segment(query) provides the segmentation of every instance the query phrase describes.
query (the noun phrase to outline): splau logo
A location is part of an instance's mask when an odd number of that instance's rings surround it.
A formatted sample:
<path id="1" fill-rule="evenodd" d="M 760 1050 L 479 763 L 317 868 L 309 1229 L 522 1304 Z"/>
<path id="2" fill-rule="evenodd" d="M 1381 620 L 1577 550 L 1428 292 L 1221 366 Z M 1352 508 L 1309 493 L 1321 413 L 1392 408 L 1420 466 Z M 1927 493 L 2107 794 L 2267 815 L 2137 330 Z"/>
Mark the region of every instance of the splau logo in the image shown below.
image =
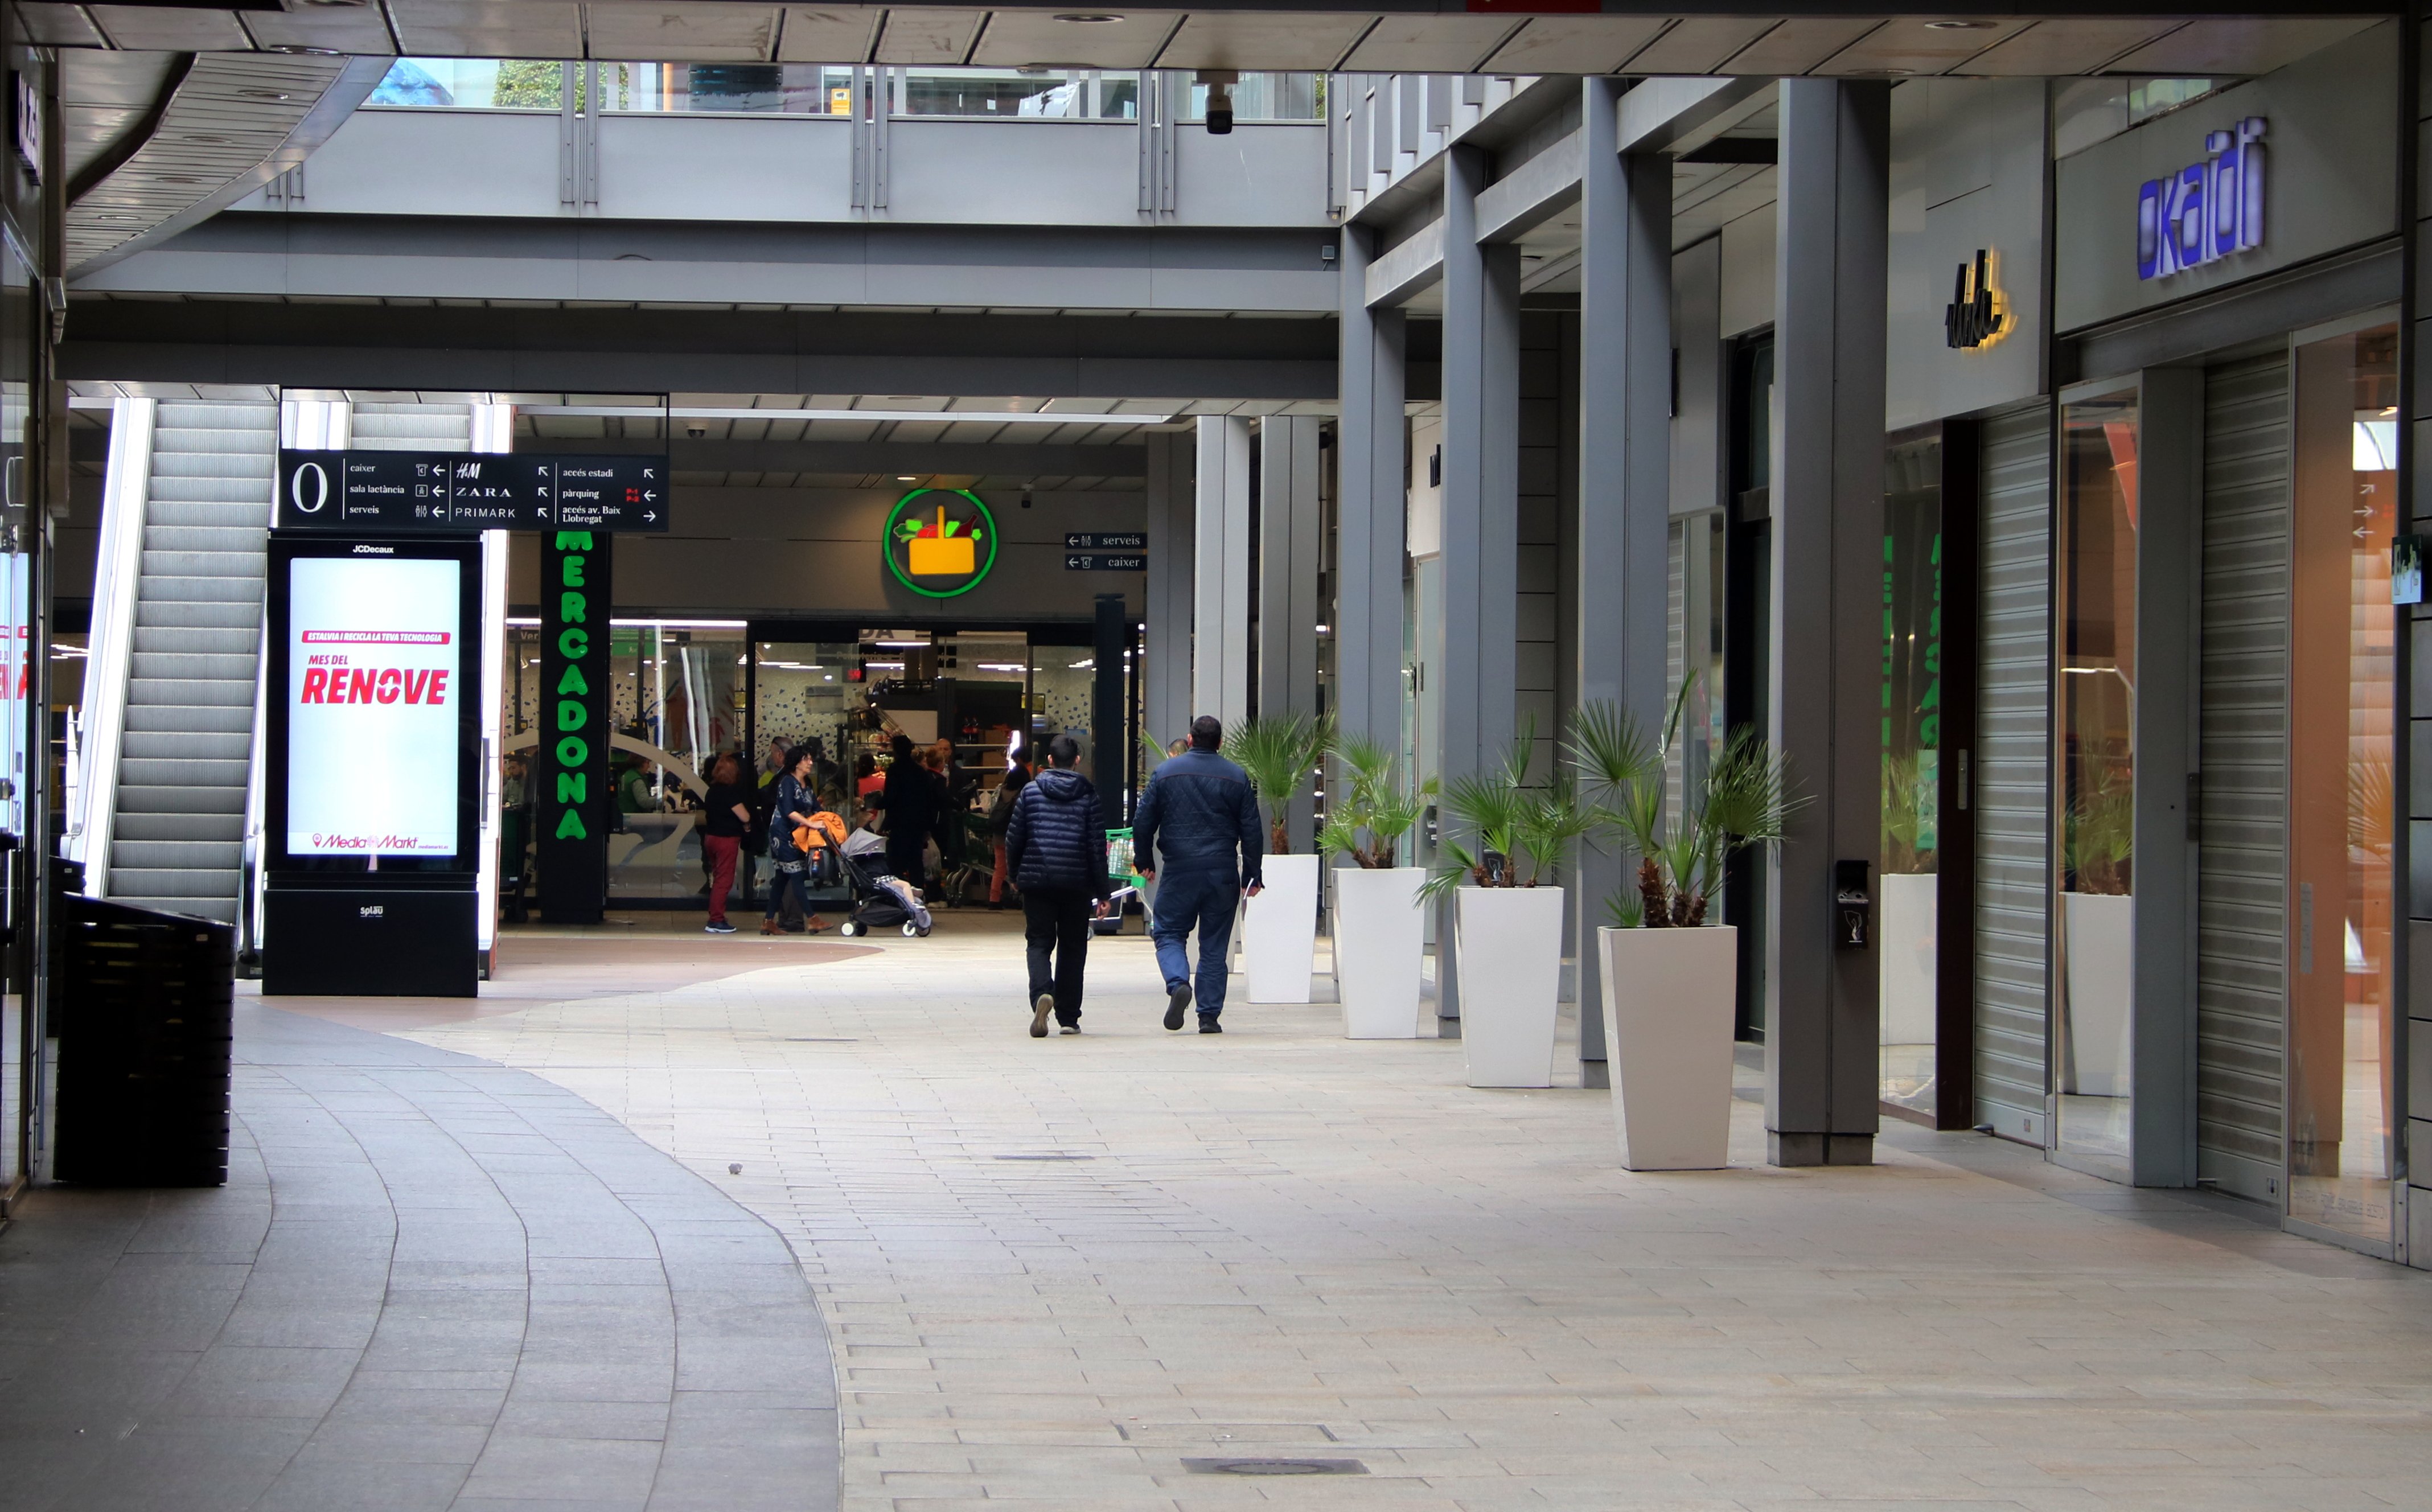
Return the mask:
<path id="1" fill-rule="evenodd" d="M 2206 160 L 2140 187 L 2137 212 L 2138 276 L 2141 281 L 2168 277 L 2262 244 L 2267 152 L 2262 142 L 2267 121 L 2259 116 L 2243 119 L 2234 129 L 2209 132 L 2205 140 Z"/>

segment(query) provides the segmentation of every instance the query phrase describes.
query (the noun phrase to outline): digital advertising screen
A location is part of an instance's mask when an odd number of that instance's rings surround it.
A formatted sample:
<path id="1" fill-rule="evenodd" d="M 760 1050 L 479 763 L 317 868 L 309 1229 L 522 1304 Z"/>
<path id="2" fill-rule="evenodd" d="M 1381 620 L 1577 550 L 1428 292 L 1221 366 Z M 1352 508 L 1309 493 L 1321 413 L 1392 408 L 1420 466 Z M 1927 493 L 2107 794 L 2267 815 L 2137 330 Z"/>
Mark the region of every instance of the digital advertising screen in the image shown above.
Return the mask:
<path id="1" fill-rule="evenodd" d="M 465 613 L 466 563 L 460 557 L 373 543 L 285 559 L 278 679 L 283 688 L 280 832 L 287 859 L 316 870 L 355 858 L 374 871 L 402 861 L 408 869 L 448 868 L 472 848 L 463 785 L 468 779 L 464 747 L 481 687 L 477 630 Z"/>

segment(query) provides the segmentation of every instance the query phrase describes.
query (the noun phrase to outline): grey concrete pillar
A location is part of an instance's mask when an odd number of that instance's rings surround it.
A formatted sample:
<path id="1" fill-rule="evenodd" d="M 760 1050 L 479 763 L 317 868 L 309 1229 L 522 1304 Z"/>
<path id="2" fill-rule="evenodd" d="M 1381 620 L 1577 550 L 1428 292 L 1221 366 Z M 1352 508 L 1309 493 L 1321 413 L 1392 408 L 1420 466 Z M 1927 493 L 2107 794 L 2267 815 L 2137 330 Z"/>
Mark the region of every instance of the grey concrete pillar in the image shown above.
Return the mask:
<path id="1" fill-rule="evenodd" d="M 1502 762 L 1515 735 L 1520 250 L 1517 245 L 1480 245 L 1477 240 L 1477 197 L 1487 182 L 1490 161 L 1481 148 L 1457 145 L 1445 154 L 1443 372 L 1443 645 L 1437 659 L 1442 693 L 1441 748 L 1438 768 L 1446 785 Z M 1438 1013 L 1442 1019 L 1459 1018 L 1459 966 L 1454 951 L 1440 949 Z M 1452 941 L 1454 900 L 1444 901 L 1438 940 Z"/>
<path id="2" fill-rule="evenodd" d="M 1258 523 L 1257 673 L 1254 706 L 1259 716 L 1301 716 L 1314 719 L 1319 713 L 1317 684 L 1321 526 L 1319 418 L 1271 416 L 1260 422 Z M 1287 830 L 1294 851 L 1306 854 L 1312 841 L 1314 798 L 1306 792 L 1292 805 Z"/>
<path id="3" fill-rule="evenodd" d="M 1649 731 L 1660 731 L 1666 710 L 1666 576 L 1671 423 L 1671 160 L 1661 155 L 1621 156 L 1616 149 L 1616 112 L 1623 81 L 1595 76 L 1582 81 L 1579 496 L 1576 546 L 1576 691 L 1579 702 L 1605 701 L 1630 711 Z M 1593 845 L 1582 848 L 1572 891 L 1578 939 L 1577 976 L 1583 1085 L 1607 1084 L 1601 1012 L 1601 962 L 1595 931 L 1606 921 L 1606 900 L 1624 887 L 1625 858 Z"/>
<path id="4" fill-rule="evenodd" d="M 1346 226 L 1341 235 L 1342 290 L 1340 386 L 1342 412 L 1337 439 L 1337 533 L 1335 562 L 1336 710 L 1340 731 L 1396 748 L 1401 739 L 1404 691 L 1405 421 L 1405 316 L 1399 309 L 1371 310 L 1365 303 L 1366 276 L 1375 232 Z"/>
<path id="5" fill-rule="evenodd" d="M 1251 556 L 1250 436 L 1248 420 L 1230 416 L 1202 416 L 1196 423 L 1194 633 L 1191 715 L 1214 714 L 1229 729 L 1249 715 Z"/>
<path id="6" fill-rule="evenodd" d="M 1768 1159 L 1783 1166 L 1868 1163 L 1879 1114 L 1877 949 L 1836 948 L 1832 921 L 1836 861 L 1863 862 L 1880 891 L 1883 462 L 1884 427 L 1889 85 L 1804 78 L 1782 80 L 1775 349 L 1778 433 L 1770 481 L 1773 519 L 1770 726 L 1806 803 L 1793 817 L 1769 871 L 1773 896 L 1766 1030 Z"/>
<path id="7" fill-rule="evenodd" d="M 1191 652 L 1195 541 L 1193 496 L 1193 448 L 1190 439 L 1169 433 L 1151 433 L 1146 439 L 1145 515 L 1147 572 L 1143 658 L 1143 731 L 1161 747 L 1186 732 L 1191 716 Z"/>

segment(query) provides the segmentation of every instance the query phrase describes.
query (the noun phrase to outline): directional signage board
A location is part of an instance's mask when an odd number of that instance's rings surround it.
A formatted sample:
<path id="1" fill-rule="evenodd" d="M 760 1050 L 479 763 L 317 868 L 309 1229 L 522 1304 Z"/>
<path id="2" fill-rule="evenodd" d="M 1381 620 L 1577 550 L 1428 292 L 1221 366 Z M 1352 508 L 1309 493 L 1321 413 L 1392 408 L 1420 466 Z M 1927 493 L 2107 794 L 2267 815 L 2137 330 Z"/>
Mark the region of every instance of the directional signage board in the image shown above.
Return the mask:
<path id="1" fill-rule="evenodd" d="M 281 449 L 275 522 L 281 529 L 352 533 L 405 533 L 576 529 L 626 533 L 667 531 L 668 463 L 664 456 L 569 456 Z"/>
<path id="2" fill-rule="evenodd" d="M 1089 552 L 1068 551 L 1065 557 L 1066 570 L 1141 572 L 1146 570 L 1147 559 L 1145 552 Z"/>
<path id="3" fill-rule="evenodd" d="M 1093 551 L 1123 551 L 1140 552 L 1147 546 L 1145 532 L 1130 531 L 1126 532 L 1068 532 L 1065 537 L 1065 546 L 1068 551 L 1087 552 Z"/>

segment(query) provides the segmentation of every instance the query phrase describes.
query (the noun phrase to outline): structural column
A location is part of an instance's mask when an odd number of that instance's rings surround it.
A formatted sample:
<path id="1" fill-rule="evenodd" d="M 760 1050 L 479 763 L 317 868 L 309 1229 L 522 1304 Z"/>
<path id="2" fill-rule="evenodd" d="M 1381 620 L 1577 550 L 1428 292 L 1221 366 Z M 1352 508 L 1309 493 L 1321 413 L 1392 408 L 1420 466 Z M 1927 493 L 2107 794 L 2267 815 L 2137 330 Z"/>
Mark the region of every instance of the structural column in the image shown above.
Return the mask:
<path id="1" fill-rule="evenodd" d="M 1195 547 L 1191 444 L 1182 437 L 1155 431 L 1146 437 L 1144 494 L 1147 567 L 1144 613 L 1143 730 L 1160 748 L 1186 732 L 1191 719 Z"/>
<path id="2" fill-rule="evenodd" d="M 1476 197 L 1486 185 L 1490 160 L 1478 147 L 1455 146 L 1444 154 L 1443 394 L 1443 644 L 1435 663 L 1441 680 L 1441 748 L 1437 768 L 1446 787 L 1466 776 L 1492 769 L 1508 757 L 1515 733 L 1520 247 L 1478 244 Z M 1460 1017 L 1458 952 L 1439 947 L 1439 1015 L 1444 1020 Z M 1452 942 L 1455 900 L 1446 899 L 1438 921 L 1438 941 Z"/>
<path id="3" fill-rule="evenodd" d="M 1878 1119 L 1878 954 L 1873 946 L 1835 946 L 1835 864 L 1864 863 L 1870 889 L 1879 888 L 1883 547 L 1889 85 L 1801 78 L 1782 81 L 1775 352 L 1778 425 L 1770 484 L 1773 515 L 1770 728 L 1805 805 L 1795 812 L 1769 872 L 1773 899 L 1766 1016 L 1766 1120 L 1769 1158 L 1776 1165 L 1867 1164 Z"/>
<path id="4" fill-rule="evenodd" d="M 1317 717 L 1320 517 L 1320 421 L 1314 417 L 1271 416 L 1260 422 L 1256 710 L 1261 717 Z M 1288 829 L 1293 850 L 1306 853 L 1312 839 L 1314 798 L 1306 791 L 1292 805 Z"/>
<path id="5" fill-rule="evenodd" d="M 1591 77 L 1582 81 L 1579 413 L 1575 680 L 1579 701 L 1617 705 L 1651 734 L 1661 731 L 1666 709 L 1666 579 L 1671 409 L 1671 161 L 1662 154 L 1622 156 L 1617 149 L 1618 78 Z M 1622 889 L 1626 867 L 1621 854 L 1592 845 L 1581 848 L 1573 888 L 1583 1085 L 1606 1085 L 1597 929 L 1606 921 L 1605 901 Z"/>
<path id="6" fill-rule="evenodd" d="M 1366 304 L 1366 277 L 1375 231 L 1345 226 L 1341 235 L 1341 416 L 1337 440 L 1337 512 L 1335 615 L 1337 719 L 1342 736 L 1370 740 L 1392 751 L 1400 745 L 1404 697 L 1405 415 L 1405 315 L 1399 308 L 1373 309 Z"/>
<path id="7" fill-rule="evenodd" d="M 1251 553 L 1250 435 L 1248 420 L 1230 416 L 1204 416 L 1196 422 L 1194 636 L 1191 715 L 1216 714 L 1228 731 L 1249 715 Z"/>

